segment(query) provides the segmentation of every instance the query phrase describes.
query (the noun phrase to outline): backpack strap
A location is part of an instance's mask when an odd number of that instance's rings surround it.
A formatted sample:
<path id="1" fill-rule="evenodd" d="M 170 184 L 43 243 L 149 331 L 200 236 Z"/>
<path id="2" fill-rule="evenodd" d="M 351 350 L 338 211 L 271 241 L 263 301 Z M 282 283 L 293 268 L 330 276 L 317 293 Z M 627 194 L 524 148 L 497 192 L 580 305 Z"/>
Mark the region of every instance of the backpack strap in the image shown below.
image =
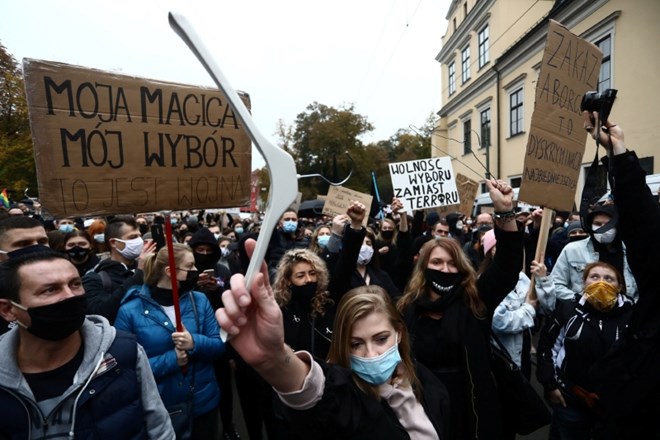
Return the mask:
<path id="1" fill-rule="evenodd" d="M 125 331 L 117 330 L 116 332 L 115 339 L 108 349 L 108 352 L 114 357 L 121 368 L 126 368 L 135 370 L 137 365 L 137 339 L 136 335 Z"/>
<path id="2" fill-rule="evenodd" d="M 99 276 L 101 280 L 104 291 L 105 290 L 110 293 L 114 292 L 113 291 L 112 286 L 112 281 L 109 275 L 106 271 L 99 271 L 101 272 L 96 272 Z"/>

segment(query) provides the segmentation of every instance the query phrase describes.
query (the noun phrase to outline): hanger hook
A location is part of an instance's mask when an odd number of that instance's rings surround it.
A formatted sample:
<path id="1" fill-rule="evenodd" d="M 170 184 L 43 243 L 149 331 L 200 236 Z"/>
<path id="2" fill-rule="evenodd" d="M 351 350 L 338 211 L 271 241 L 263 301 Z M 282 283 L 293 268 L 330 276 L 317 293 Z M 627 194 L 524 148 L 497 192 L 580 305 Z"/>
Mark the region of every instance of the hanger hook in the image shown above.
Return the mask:
<path id="1" fill-rule="evenodd" d="M 351 162 L 351 168 L 347 177 L 339 182 L 334 182 L 330 180 L 326 177 L 321 174 L 316 173 L 310 174 L 301 175 L 299 174 L 297 175 L 298 179 L 301 179 L 313 177 L 319 177 L 323 180 L 329 184 L 333 186 L 338 186 L 342 185 L 348 181 L 352 175 L 354 171 L 354 167 L 355 165 L 354 161 L 348 152 L 345 152 L 346 156 L 348 157 Z"/>

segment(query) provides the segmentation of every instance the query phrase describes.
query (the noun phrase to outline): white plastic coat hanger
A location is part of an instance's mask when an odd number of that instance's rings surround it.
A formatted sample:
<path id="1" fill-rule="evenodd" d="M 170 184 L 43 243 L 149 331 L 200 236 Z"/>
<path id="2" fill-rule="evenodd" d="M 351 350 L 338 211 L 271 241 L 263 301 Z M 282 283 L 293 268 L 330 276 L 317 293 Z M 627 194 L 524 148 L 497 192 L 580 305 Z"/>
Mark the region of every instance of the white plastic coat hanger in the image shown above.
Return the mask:
<path id="1" fill-rule="evenodd" d="M 261 267 L 272 234 L 283 213 L 295 200 L 298 190 L 297 172 L 293 158 L 288 153 L 269 142 L 259 131 L 254 123 L 248 110 L 245 105 L 215 62 L 210 53 L 194 30 L 192 26 L 184 16 L 175 12 L 169 12 L 169 19 L 170 27 L 181 37 L 205 68 L 219 88 L 225 95 L 257 148 L 263 156 L 267 164 L 271 185 L 268 198 L 266 213 L 261 228 L 255 249 L 250 261 L 246 274 L 246 285 L 250 287 L 254 277 Z"/>

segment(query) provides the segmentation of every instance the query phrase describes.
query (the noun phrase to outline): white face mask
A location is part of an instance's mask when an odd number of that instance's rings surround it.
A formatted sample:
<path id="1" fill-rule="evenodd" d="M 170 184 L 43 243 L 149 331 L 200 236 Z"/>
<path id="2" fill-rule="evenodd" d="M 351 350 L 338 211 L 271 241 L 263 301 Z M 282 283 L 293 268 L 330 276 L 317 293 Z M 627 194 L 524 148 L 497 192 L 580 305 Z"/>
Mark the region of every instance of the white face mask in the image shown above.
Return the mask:
<path id="1" fill-rule="evenodd" d="M 143 249 L 144 243 L 143 239 L 140 237 L 134 239 L 126 240 L 116 239 L 116 241 L 124 243 L 125 245 L 124 249 L 120 250 L 118 247 L 116 248 L 119 254 L 125 258 L 129 260 L 134 260 L 139 257 Z"/>
<path id="2" fill-rule="evenodd" d="M 601 233 L 594 233 L 594 239 L 600 243 L 603 244 L 609 244 L 613 242 L 616 236 L 616 229 L 614 226 L 613 228 L 605 232 Z"/>
<path id="3" fill-rule="evenodd" d="M 373 247 L 366 245 L 363 244 L 360 249 L 360 250 L 357 262 L 361 265 L 365 265 L 369 263 L 371 261 L 374 252 Z"/>
<path id="4" fill-rule="evenodd" d="M 455 225 L 456 229 L 460 230 L 462 229 L 464 225 L 462 221 L 460 220 L 458 220 Z"/>

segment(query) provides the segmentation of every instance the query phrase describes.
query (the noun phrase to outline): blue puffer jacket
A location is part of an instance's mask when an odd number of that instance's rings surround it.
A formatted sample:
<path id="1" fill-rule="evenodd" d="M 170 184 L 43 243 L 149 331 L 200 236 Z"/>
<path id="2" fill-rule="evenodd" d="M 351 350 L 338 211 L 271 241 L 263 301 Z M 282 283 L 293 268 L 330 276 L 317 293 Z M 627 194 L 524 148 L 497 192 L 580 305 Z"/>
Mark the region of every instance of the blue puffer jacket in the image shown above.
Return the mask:
<path id="1" fill-rule="evenodd" d="M 188 292 L 180 296 L 180 307 L 183 326 L 193 335 L 194 349 L 189 352 L 189 361 L 186 375 L 178 365 L 171 335 L 176 329 L 161 306 L 152 298 L 148 285 L 131 287 L 123 298 L 115 324 L 116 328 L 136 334 L 138 341 L 145 349 L 163 402 L 166 406 L 184 402 L 188 398 L 190 387 L 194 385 L 194 415 L 199 416 L 219 406 L 220 394 L 213 367 L 213 361 L 222 355 L 225 346 L 219 336 L 219 326 L 215 318 L 213 309 L 205 295 L 198 292 Z M 193 296 L 197 312 L 196 320 L 191 300 Z"/>

